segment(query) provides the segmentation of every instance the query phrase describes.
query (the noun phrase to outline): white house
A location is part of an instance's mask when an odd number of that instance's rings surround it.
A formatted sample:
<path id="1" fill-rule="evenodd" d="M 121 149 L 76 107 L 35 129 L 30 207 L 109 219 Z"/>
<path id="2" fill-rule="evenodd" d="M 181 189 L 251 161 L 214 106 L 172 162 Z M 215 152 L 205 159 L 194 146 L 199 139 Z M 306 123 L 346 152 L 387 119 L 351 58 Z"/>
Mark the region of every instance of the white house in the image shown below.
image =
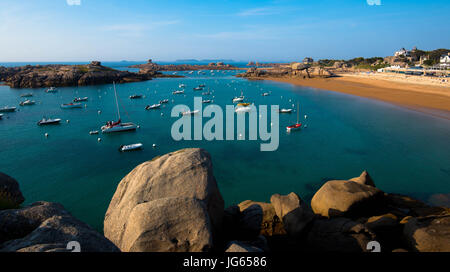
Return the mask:
<path id="1" fill-rule="evenodd" d="M 445 68 L 450 67 L 450 51 L 448 54 L 444 55 L 441 56 L 440 61 L 440 66 Z"/>
<path id="2" fill-rule="evenodd" d="M 402 49 L 394 53 L 396 54 L 394 54 L 396 57 L 403 56 L 405 57 L 410 56 L 410 52 L 408 51 L 404 48 L 402 48 Z"/>

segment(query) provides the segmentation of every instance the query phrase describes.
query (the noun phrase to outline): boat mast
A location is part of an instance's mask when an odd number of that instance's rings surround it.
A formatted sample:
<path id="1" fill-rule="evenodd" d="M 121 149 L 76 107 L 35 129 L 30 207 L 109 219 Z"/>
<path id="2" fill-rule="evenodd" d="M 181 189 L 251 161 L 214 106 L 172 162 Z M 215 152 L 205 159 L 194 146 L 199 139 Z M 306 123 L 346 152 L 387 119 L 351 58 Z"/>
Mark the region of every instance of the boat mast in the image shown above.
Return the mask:
<path id="1" fill-rule="evenodd" d="M 299 124 L 299 103 L 298 101 L 297 110 L 297 124 Z"/>
<path id="2" fill-rule="evenodd" d="M 115 81 L 113 81 L 114 90 L 115 94 L 116 105 L 118 114 L 118 121 L 121 120 L 120 111 L 118 103 L 117 92 L 116 93 Z"/>

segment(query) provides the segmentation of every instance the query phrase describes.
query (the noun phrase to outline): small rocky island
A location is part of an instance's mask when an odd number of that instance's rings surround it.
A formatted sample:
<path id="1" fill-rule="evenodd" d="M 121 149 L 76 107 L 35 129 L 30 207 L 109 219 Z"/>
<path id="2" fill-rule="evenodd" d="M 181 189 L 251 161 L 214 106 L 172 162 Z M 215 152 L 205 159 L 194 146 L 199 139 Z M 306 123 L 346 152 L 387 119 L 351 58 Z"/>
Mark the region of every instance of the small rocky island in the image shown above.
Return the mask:
<path id="1" fill-rule="evenodd" d="M 266 64 L 265 67 L 251 67 L 244 73 L 236 75 L 237 77 L 241 77 L 254 80 L 272 78 L 288 77 L 295 78 L 326 78 L 334 76 L 330 69 L 326 69 L 321 67 L 312 67 L 311 65 L 302 63 L 294 63 L 290 64 Z"/>
<path id="2" fill-rule="evenodd" d="M 104 235 L 99 234 L 87 225 L 75 218 L 58 203 L 38 202 L 25 207 L 20 206 L 24 200 L 17 181 L 6 175 L 0 173 L 0 252 L 54 252 L 69 251 L 67 244 L 71 241 L 79 241 L 82 252 L 281 252 L 289 251 L 304 252 L 363 252 L 371 250 L 370 242 L 375 241 L 381 244 L 381 252 L 450 252 L 450 208 L 431 206 L 407 196 L 386 193 L 377 188 L 375 182 L 365 170 L 359 177 L 346 180 L 334 180 L 325 182 L 308 204 L 295 192 L 285 195 L 273 194 L 269 204 L 248 200 L 237 205 L 226 208 L 215 178 L 210 155 L 203 149 L 184 149 L 155 158 L 138 166 L 122 179 L 111 201 L 104 219 Z M 448 203 L 449 195 L 440 195 L 441 203 Z"/>
<path id="3" fill-rule="evenodd" d="M 54 87 L 84 86 L 91 85 L 112 83 L 114 81 L 118 83 L 124 83 L 146 81 L 156 77 L 173 77 L 175 76 L 165 75 L 157 71 L 148 71 L 141 73 L 135 73 L 127 71 L 120 71 L 104 66 L 99 61 L 94 61 L 86 65 L 28 65 L 20 67 L 0 67 L 0 81 L 12 88 L 31 88 Z"/>
<path id="4" fill-rule="evenodd" d="M 153 72 L 172 71 L 188 71 L 211 70 L 235 70 L 240 69 L 229 64 L 226 64 L 222 62 L 212 62 L 207 65 L 185 64 L 174 64 L 162 65 L 155 63 L 150 59 L 147 63 L 143 64 L 130 66 L 130 68 L 139 68 L 141 73 Z"/>

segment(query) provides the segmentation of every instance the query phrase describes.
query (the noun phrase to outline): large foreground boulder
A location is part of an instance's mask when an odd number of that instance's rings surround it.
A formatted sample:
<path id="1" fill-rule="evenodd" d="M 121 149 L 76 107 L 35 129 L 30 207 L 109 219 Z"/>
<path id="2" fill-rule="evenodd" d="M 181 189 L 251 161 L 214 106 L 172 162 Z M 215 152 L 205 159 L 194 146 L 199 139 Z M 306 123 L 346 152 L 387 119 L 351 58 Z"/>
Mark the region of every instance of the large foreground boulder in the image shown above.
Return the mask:
<path id="1" fill-rule="evenodd" d="M 203 149 L 186 149 L 171 153 L 139 165 L 120 182 L 106 213 L 104 223 L 104 235 L 111 240 L 123 251 L 147 251 L 156 252 L 169 250 L 176 251 L 200 251 L 209 250 L 212 246 L 210 239 L 220 228 L 222 222 L 224 206 L 223 200 L 214 177 L 210 155 Z M 206 236 L 195 238 L 195 233 Z M 143 234 L 138 236 L 133 233 Z"/>
<path id="2" fill-rule="evenodd" d="M 73 248 L 68 244 L 72 242 L 79 244 L 81 252 L 115 252 L 120 251 L 115 245 L 100 234 L 84 223 L 75 218 L 66 211 L 62 205 L 54 203 L 42 202 L 38 202 L 22 209 L 0 211 L 0 252 L 63 252 L 72 251 Z"/>
<path id="3" fill-rule="evenodd" d="M 380 190 L 370 185 L 366 185 L 364 181 L 332 180 L 324 184 L 315 194 L 311 201 L 311 206 L 314 212 L 325 217 L 353 217 L 361 215 L 370 215 L 374 212 L 383 208 L 381 204 L 384 196 L 384 193 Z M 366 182 L 369 184 L 374 182 Z"/>
<path id="4" fill-rule="evenodd" d="M 450 252 L 450 214 L 443 216 L 433 216 L 422 218 L 410 218 L 404 227 L 404 238 L 411 249 L 415 251 L 424 252 Z"/>
<path id="5" fill-rule="evenodd" d="M 11 177 L 5 174 L 0 172 L 0 210 L 5 209 L 17 208 L 24 202 L 24 198 L 20 190 L 19 185 L 17 181 Z"/>
<path id="6" fill-rule="evenodd" d="M 313 219 L 314 215 L 310 208 L 306 203 L 302 201 L 298 195 L 292 192 L 291 194 L 284 196 L 277 194 L 273 195 L 270 200 L 275 210 L 276 215 L 281 219 L 284 227 L 287 233 L 292 237 L 299 237 L 302 233 L 305 228 Z"/>
<path id="7" fill-rule="evenodd" d="M 213 245 L 212 236 L 212 232 L 208 215 L 203 203 L 192 198 L 162 198 L 136 206 L 131 213 L 128 219 L 126 228 L 122 238 L 121 250 L 129 252 L 203 252 L 210 251 Z"/>

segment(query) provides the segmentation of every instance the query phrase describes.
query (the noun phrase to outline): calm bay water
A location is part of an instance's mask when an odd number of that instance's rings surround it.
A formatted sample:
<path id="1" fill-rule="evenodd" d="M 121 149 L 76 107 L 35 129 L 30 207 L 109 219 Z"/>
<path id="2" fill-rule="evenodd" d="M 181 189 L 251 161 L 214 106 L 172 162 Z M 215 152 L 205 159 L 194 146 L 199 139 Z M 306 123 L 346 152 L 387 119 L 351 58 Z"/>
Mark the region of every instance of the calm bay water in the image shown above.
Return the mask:
<path id="1" fill-rule="evenodd" d="M 450 121 L 381 102 L 338 93 L 271 82 L 238 79 L 233 76 L 236 72 L 218 73 L 212 75 L 207 70 L 205 75 L 190 75 L 186 78 L 172 79 L 156 79 L 151 81 L 117 85 L 123 121 L 132 121 L 142 126 L 137 132 L 109 135 L 90 136 L 89 131 L 98 130 L 106 121 L 116 119 L 113 85 L 61 88 L 57 94 L 46 94 L 43 89 L 11 89 L 6 86 L 0 86 L 0 107 L 5 105 L 18 106 L 21 94 L 33 92 L 38 105 L 27 107 L 19 107 L 19 112 L 6 114 L 0 122 L 0 170 L 17 179 L 26 198 L 26 204 L 41 200 L 60 202 L 77 217 L 101 231 L 105 211 L 120 180 L 138 164 L 169 152 L 188 147 L 203 147 L 212 154 L 215 174 L 227 206 L 248 199 L 267 202 L 272 194 L 295 192 L 307 200 L 328 179 L 347 179 L 359 175 L 365 168 L 372 175 L 378 187 L 385 191 L 408 194 L 427 200 L 431 194 L 450 192 Z M 282 107 L 290 107 L 300 101 L 302 115 L 308 114 L 307 128 L 300 132 L 288 135 L 283 128 L 296 121 L 296 114 L 280 116 L 280 148 L 275 152 L 259 152 L 260 142 L 238 141 L 211 142 L 203 141 L 174 141 L 170 135 L 171 127 L 176 118 L 170 118 L 170 112 L 173 106 L 181 103 L 192 107 L 194 95 L 201 95 L 191 89 L 203 83 L 213 91 L 214 103 L 223 107 L 243 90 L 246 97 L 257 105 L 278 104 Z M 90 97 L 84 109 L 62 110 L 59 105 L 70 102 L 74 97 Z M 60 118 L 71 122 L 51 127 L 37 127 L 36 122 L 44 116 Z M 141 142 L 145 145 L 144 151 L 122 154 L 117 150 L 120 145 Z M 144 107 L 166 98 L 175 100 L 160 110 L 146 111 Z M 172 96 L 172 91 L 177 89 L 180 82 L 187 85 L 185 96 Z M 131 100 L 127 97 L 133 94 L 144 94 L 145 99 Z M 272 92 L 271 96 L 261 97 L 262 92 Z M 44 136 L 45 132 L 50 134 L 47 140 Z M 158 144 L 154 150 L 151 144 Z"/>

